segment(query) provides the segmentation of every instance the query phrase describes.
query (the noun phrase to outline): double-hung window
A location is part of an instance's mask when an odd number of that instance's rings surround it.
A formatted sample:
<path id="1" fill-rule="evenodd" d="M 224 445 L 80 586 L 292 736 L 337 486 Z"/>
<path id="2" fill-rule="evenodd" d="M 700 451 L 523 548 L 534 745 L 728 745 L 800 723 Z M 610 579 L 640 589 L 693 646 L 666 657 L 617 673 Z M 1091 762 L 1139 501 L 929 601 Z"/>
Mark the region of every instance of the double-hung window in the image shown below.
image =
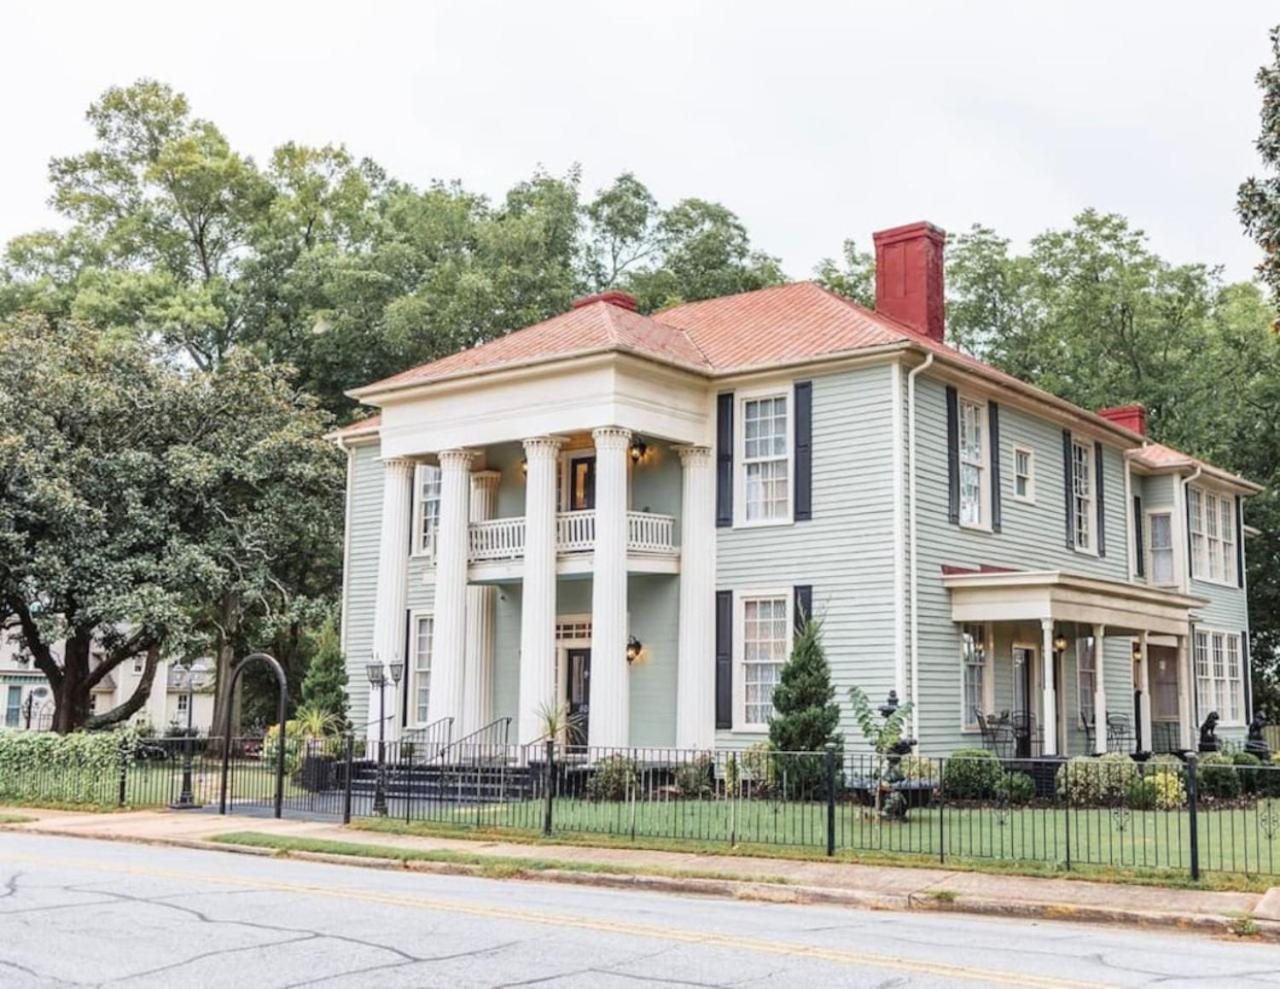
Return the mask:
<path id="1" fill-rule="evenodd" d="M 1071 464 L 1072 518 L 1075 546 L 1079 550 L 1092 551 L 1094 546 L 1094 533 L 1093 518 L 1095 499 L 1094 482 L 1090 447 L 1084 443 L 1072 440 L 1071 449 Z"/>
<path id="2" fill-rule="evenodd" d="M 1014 496 L 1017 501 L 1034 502 L 1035 498 L 1034 467 L 1034 452 L 1028 447 L 1014 447 L 1013 451 L 1014 469 Z"/>
<path id="3" fill-rule="evenodd" d="M 1096 726 L 1095 694 L 1097 686 L 1098 669 L 1096 640 L 1091 636 L 1077 640 L 1078 705 L 1082 727 Z M 1102 743 L 1095 740 L 1095 746 Z"/>
<path id="4" fill-rule="evenodd" d="M 990 676 L 988 667 L 990 658 L 987 643 L 986 626 L 978 624 L 964 624 L 962 628 L 963 694 L 964 701 L 963 724 L 966 729 L 977 728 L 979 714 L 990 713 L 987 692 Z"/>
<path id="5" fill-rule="evenodd" d="M 1170 511 L 1151 512 L 1148 516 L 1147 532 L 1149 565 L 1148 570 L 1152 584 L 1160 586 L 1173 585 L 1176 580 L 1175 574 L 1174 549 L 1172 530 L 1172 517 Z"/>
<path id="6" fill-rule="evenodd" d="M 1221 496 L 1194 486 L 1188 489 L 1190 524 L 1192 548 L 1192 577 L 1222 583 L 1231 583 L 1236 570 L 1236 556 L 1234 504 L 1229 496 Z"/>
<path id="7" fill-rule="evenodd" d="M 773 713 L 773 691 L 778 682 L 790 648 L 791 618 L 788 595 L 744 597 L 742 604 L 742 721 L 745 726 L 758 727 L 766 725 Z"/>
<path id="8" fill-rule="evenodd" d="M 984 503 L 987 446 L 984 428 L 985 404 L 962 398 L 959 403 L 958 457 L 960 472 L 960 521 L 962 525 L 980 526 L 986 523 L 986 513 Z"/>
<path id="9" fill-rule="evenodd" d="M 431 555 L 434 551 L 435 535 L 439 520 L 441 481 L 440 467 L 433 465 L 419 464 L 415 470 L 414 503 L 414 553 Z"/>
<path id="10" fill-rule="evenodd" d="M 783 394 L 756 398 L 746 398 L 741 402 L 743 519 L 748 524 L 790 520 L 790 463 L 791 455 L 788 404 L 788 397 Z"/>
<path id="11" fill-rule="evenodd" d="M 176 709 L 178 714 L 186 714 L 189 708 L 190 696 L 187 692 L 177 694 L 177 705 Z"/>
<path id="12" fill-rule="evenodd" d="M 430 679 L 434 624 L 432 615 L 415 615 L 413 623 L 411 676 L 410 695 L 415 723 L 419 725 L 427 725 L 429 714 Z"/>
<path id="13" fill-rule="evenodd" d="M 1194 660 L 1198 716 L 1201 721 L 1212 711 L 1216 711 L 1223 723 L 1239 725 L 1244 723 L 1244 688 L 1240 634 L 1197 629 L 1194 643 Z"/>

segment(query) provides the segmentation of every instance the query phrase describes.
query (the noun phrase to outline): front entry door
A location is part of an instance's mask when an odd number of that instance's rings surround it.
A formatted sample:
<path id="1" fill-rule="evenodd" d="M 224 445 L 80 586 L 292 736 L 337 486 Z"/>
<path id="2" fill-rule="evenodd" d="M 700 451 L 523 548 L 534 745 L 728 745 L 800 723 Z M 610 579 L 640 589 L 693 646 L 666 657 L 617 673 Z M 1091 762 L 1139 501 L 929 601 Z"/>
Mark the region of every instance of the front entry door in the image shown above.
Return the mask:
<path id="1" fill-rule="evenodd" d="M 573 457 L 569 461 L 569 486 L 566 510 L 571 511 L 593 510 L 595 506 L 595 479 L 596 457 L 591 455 Z"/>
<path id="2" fill-rule="evenodd" d="M 567 741 L 569 745 L 586 746 L 588 737 L 589 701 L 590 693 L 589 689 L 591 650 L 587 648 L 572 648 L 567 651 L 567 706 L 570 724 Z"/>
<path id="3" fill-rule="evenodd" d="M 1177 750 L 1180 746 L 1179 716 L 1180 712 L 1177 650 L 1171 647 L 1148 645 L 1149 676 L 1151 691 L 1152 738 L 1147 742 L 1153 752 L 1168 752 Z"/>
<path id="4" fill-rule="evenodd" d="M 1031 647 L 1015 646 L 1012 653 L 1014 709 L 1012 715 L 1016 758 L 1028 758 L 1032 756 L 1032 742 L 1035 720 L 1034 712 L 1033 671 L 1037 652 Z"/>

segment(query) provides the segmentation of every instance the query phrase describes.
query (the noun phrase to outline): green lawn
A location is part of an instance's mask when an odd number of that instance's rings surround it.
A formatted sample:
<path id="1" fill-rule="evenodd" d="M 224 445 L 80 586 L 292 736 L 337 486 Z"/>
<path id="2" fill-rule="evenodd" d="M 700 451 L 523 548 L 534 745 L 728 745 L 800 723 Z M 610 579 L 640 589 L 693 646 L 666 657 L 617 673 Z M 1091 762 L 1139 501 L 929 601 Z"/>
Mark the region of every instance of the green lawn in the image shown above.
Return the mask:
<path id="1" fill-rule="evenodd" d="M 840 803 L 835 812 L 836 852 L 877 852 L 945 861 L 984 860 L 1041 863 L 1056 867 L 1088 865 L 1126 869 L 1188 871 L 1191 858 L 1190 819 L 1186 811 L 1139 811 L 1086 808 L 1032 807 L 1000 809 L 953 806 L 912 810 L 906 821 L 877 820 L 861 807 Z M 562 798 L 553 803 L 554 834 L 606 835 L 624 839 L 656 839 L 699 846 L 736 844 L 826 850 L 826 804 L 703 800 L 612 802 Z M 1250 806 L 1201 808 L 1198 819 L 1201 870 L 1244 874 L 1280 874 L 1280 799 L 1267 799 Z M 478 806 L 421 805 L 414 810 L 429 821 L 459 827 L 540 832 L 545 808 L 541 800 Z"/>

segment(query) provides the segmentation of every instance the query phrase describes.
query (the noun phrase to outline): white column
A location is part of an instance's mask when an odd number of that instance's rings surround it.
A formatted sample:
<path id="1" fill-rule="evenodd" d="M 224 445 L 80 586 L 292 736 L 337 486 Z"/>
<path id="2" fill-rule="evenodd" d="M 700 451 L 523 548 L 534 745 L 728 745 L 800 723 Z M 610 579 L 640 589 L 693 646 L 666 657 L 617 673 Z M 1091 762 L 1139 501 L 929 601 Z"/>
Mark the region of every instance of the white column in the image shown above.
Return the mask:
<path id="1" fill-rule="evenodd" d="M 1140 696 L 1139 707 L 1140 731 L 1143 749 L 1149 752 L 1153 750 L 1153 726 L 1151 714 L 1150 680 L 1148 631 L 1144 630 L 1139 633 L 1139 684 Z"/>
<path id="2" fill-rule="evenodd" d="M 404 647 L 406 636 L 406 605 L 414 462 L 405 458 L 389 458 L 383 461 L 384 481 L 373 642 L 373 661 L 380 661 L 386 669 L 391 663 L 405 663 Z M 368 738 L 377 739 L 379 718 L 386 717 L 386 737 L 390 740 L 398 736 L 399 719 L 396 715 L 401 687 L 391 685 L 388 673 L 384 695 L 386 711 L 379 711 L 379 689 L 371 686 L 366 733 Z"/>
<path id="3" fill-rule="evenodd" d="M 466 631 L 468 529 L 471 491 L 470 468 L 475 455 L 474 451 L 455 449 L 440 452 L 440 503 L 436 537 L 435 563 L 436 567 L 433 613 L 433 633 L 428 714 L 430 723 L 451 716 L 457 729 L 462 717 Z"/>
<path id="4" fill-rule="evenodd" d="M 678 449 L 683 467 L 681 515 L 681 537 L 676 714 L 676 745 L 681 748 L 712 749 L 715 738 L 715 713 L 714 598 L 715 589 L 714 462 L 712 450 L 704 446 L 685 446 Z"/>
<path id="5" fill-rule="evenodd" d="M 1048 756 L 1057 755 L 1057 718 L 1054 679 L 1053 620 L 1049 618 L 1041 619 L 1042 635 L 1042 731 L 1043 735 L 1042 754 Z"/>
<path id="6" fill-rule="evenodd" d="M 1198 727 L 1196 723 L 1192 692 L 1196 686 L 1193 676 L 1189 635 L 1177 635 L 1177 649 L 1179 700 L 1179 731 L 1181 748 L 1195 750 L 1198 745 Z"/>
<path id="7" fill-rule="evenodd" d="M 495 655 L 495 618 L 497 590 L 494 586 L 472 585 L 467 588 L 465 664 L 462 723 L 454 726 L 454 738 L 477 730 L 492 721 L 492 690 Z M 471 474 L 470 518 L 473 522 L 486 521 L 496 516 L 497 496 L 501 475 L 498 471 L 478 471 Z"/>
<path id="8" fill-rule="evenodd" d="M 1108 749 L 1107 714 L 1104 670 L 1105 664 L 1105 651 L 1104 647 L 1105 625 L 1093 625 L 1095 676 L 1094 703 L 1095 729 L 1095 751 L 1105 753 Z"/>
<path id="9" fill-rule="evenodd" d="M 589 696 L 588 744 L 593 747 L 621 747 L 629 744 L 629 671 L 626 659 L 627 625 L 627 459 L 631 436 L 627 429 L 603 426 L 592 431 L 596 453 L 595 526 L 592 597 L 592 646 Z"/>
<path id="10" fill-rule="evenodd" d="M 527 464 L 526 485 L 524 566 L 522 596 L 518 724 L 518 741 L 523 744 L 536 740 L 543 735 L 542 708 L 556 706 L 555 678 L 556 674 L 555 630 L 556 594 L 556 478 L 561 438 L 543 436 L 526 439 L 524 443 Z"/>

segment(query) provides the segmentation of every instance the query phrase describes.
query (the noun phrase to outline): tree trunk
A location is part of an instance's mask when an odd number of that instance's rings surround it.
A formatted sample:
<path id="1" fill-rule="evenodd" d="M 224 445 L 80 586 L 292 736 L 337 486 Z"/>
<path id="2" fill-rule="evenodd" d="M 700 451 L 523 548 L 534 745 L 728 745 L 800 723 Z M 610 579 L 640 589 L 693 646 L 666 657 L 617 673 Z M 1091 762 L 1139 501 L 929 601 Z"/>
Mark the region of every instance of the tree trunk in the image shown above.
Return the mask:
<path id="1" fill-rule="evenodd" d="M 127 720 L 145 705 L 150 695 L 159 660 L 160 651 L 158 646 L 151 646 L 147 651 L 143 673 L 135 690 L 128 700 L 107 712 L 87 718 L 87 726 L 91 729 L 103 728 Z"/>
<path id="2" fill-rule="evenodd" d="M 77 630 L 65 640 L 62 670 L 62 678 L 55 691 L 55 709 L 52 728 L 58 733 L 65 734 L 83 726 L 88 719 L 90 694 L 85 682 L 89 672 L 89 661 L 92 644 L 92 633 L 82 630 Z"/>
<path id="3" fill-rule="evenodd" d="M 235 706 L 230 691 L 232 664 L 235 657 L 235 630 L 238 619 L 238 609 L 235 594 L 228 593 L 223 595 L 220 608 L 220 619 L 215 658 L 216 686 L 213 722 L 210 731 L 211 736 L 219 736 L 223 734 L 228 712 Z M 237 719 L 233 718 L 229 733 L 233 738 L 238 732 Z"/>

